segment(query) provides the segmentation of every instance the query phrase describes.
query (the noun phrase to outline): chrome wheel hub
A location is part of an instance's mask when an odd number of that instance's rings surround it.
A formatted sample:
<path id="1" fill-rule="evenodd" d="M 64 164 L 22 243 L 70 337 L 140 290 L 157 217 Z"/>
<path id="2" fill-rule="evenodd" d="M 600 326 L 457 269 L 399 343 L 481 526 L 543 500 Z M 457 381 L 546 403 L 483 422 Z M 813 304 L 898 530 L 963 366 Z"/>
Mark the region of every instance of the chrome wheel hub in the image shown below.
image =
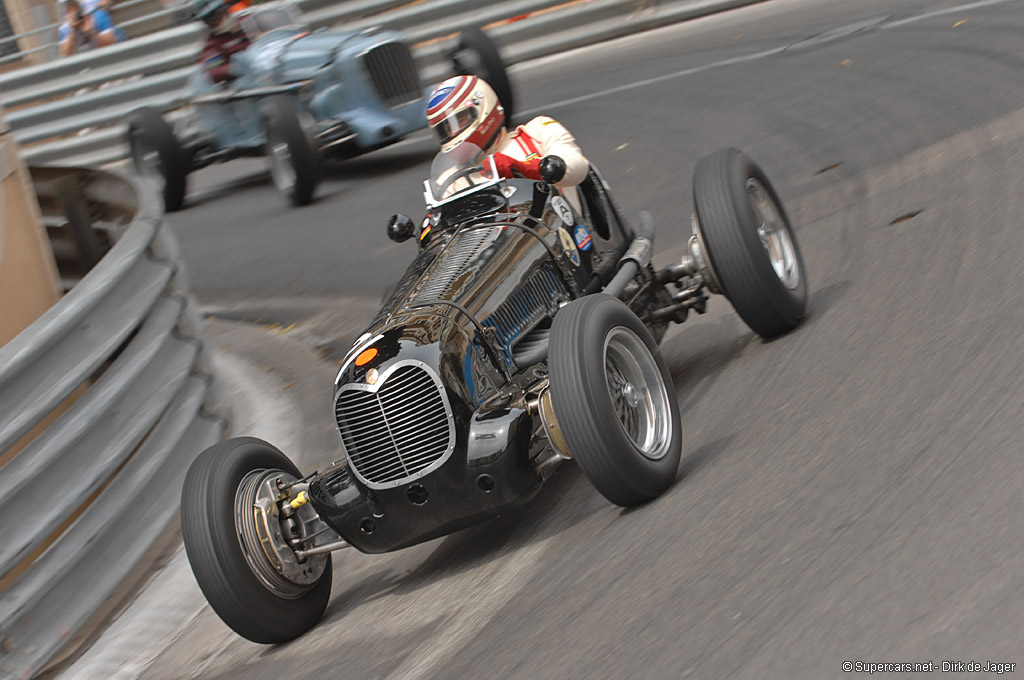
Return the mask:
<path id="1" fill-rule="evenodd" d="M 235 523 L 240 545 L 250 569 L 265 586 L 279 596 L 288 599 L 298 598 L 312 587 L 322 575 L 327 563 L 327 555 L 312 555 L 300 563 L 288 541 L 289 537 L 282 524 L 278 506 L 280 494 L 278 482 L 287 483 L 294 482 L 295 478 L 281 470 L 258 470 L 250 473 L 243 479 L 236 492 L 235 507 Z"/>
<path id="2" fill-rule="evenodd" d="M 137 130 L 132 133 L 130 142 L 133 165 L 142 175 L 157 183 L 158 187 L 162 190 L 166 182 L 163 166 L 158 151 L 149 144 L 142 132 Z"/>
<path id="3" fill-rule="evenodd" d="M 269 147 L 269 158 L 272 177 L 276 187 L 284 192 L 291 190 L 295 185 L 296 177 L 287 143 L 279 140 L 271 140 Z"/>
<path id="4" fill-rule="evenodd" d="M 787 224 L 774 200 L 760 181 L 754 178 L 749 178 L 746 183 L 748 199 L 758 222 L 757 233 L 776 275 L 785 287 L 792 290 L 800 284 L 801 274 L 795 246 Z"/>
<path id="5" fill-rule="evenodd" d="M 642 455 L 651 460 L 659 460 L 667 454 L 672 435 L 671 428 L 672 418 L 666 386 L 657 365 L 643 341 L 630 328 L 618 327 L 610 332 L 605 341 L 605 372 L 606 384 L 619 424 Z"/>

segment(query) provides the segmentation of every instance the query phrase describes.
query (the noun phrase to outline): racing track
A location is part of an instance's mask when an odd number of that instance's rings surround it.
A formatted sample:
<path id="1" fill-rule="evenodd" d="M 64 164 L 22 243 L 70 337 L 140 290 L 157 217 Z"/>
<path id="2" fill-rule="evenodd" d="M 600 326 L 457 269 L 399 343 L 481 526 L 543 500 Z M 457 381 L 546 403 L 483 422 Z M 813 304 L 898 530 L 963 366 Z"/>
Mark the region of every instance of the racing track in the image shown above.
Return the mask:
<path id="1" fill-rule="evenodd" d="M 336 553 L 334 596 L 321 626 L 294 644 L 265 649 L 235 637 L 208 612 L 143 674 L 147 678 L 503 678 L 839 678 L 842 661 L 1024 661 L 1024 455 L 1024 266 L 1021 216 L 1024 212 L 1024 2 L 958 3 L 951 0 L 775 1 L 527 66 L 514 72 L 525 109 L 548 112 L 569 125 L 631 214 L 648 207 L 656 215 L 660 263 L 680 254 L 690 210 L 690 175 L 696 158 L 721 146 L 739 145 L 765 166 L 792 214 L 810 273 L 812 315 L 802 329 L 773 343 L 762 342 L 745 329 L 724 299 L 714 297 L 709 313 L 673 330 L 663 343 L 683 407 L 684 460 L 678 481 L 662 499 L 627 513 L 604 502 L 574 467 L 563 468 L 524 513 L 390 556 Z M 343 352 L 414 248 L 389 243 L 384 219 L 394 210 L 417 216 L 432 144 L 422 137 L 334 168 L 314 206 L 285 209 L 256 161 L 207 169 L 191 208 L 173 216 L 200 300 L 212 311 L 297 325 L 306 338 Z M 321 431 L 306 434 L 306 465 L 330 458 L 316 449 L 334 444 L 326 394 Z"/>

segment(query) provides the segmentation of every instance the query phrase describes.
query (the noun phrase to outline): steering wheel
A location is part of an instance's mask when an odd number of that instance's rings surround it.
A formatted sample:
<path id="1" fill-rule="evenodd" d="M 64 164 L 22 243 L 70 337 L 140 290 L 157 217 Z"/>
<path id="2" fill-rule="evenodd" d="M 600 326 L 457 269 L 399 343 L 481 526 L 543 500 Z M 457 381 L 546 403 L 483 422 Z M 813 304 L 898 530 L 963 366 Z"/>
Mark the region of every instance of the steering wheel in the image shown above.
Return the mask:
<path id="1" fill-rule="evenodd" d="M 444 196 L 446 191 L 457 181 L 461 179 L 466 179 L 469 183 L 471 188 L 478 184 L 469 179 L 471 175 L 479 173 L 484 169 L 482 165 L 477 165 L 464 168 L 458 171 L 446 180 L 442 186 L 440 186 L 437 192 L 438 196 Z"/>

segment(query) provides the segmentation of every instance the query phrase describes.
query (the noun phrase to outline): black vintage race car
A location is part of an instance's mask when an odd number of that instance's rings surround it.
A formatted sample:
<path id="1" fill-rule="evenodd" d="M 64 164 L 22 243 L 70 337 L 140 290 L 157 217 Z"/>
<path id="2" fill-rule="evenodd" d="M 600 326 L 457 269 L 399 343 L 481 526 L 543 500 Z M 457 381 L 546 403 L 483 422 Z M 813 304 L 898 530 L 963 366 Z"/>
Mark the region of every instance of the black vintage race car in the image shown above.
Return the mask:
<path id="1" fill-rule="evenodd" d="M 419 253 L 343 363 L 334 386 L 334 406 L 343 457 L 319 471 L 305 474 L 271 444 L 249 437 L 226 440 L 202 452 L 188 471 L 182 495 L 182 535 L 196 579 L 215 611 L 238 635 L 263 644 L 295 639 L 316 624 L 328 603 L 332 579 L 331 551 L 350 546 L 368 554 L 391 551 L 438 537 L 497 515 L 532 499 L 557 463 L 575 459 L 594 486 L 612 503 L 628 507 L 652 500 L 674 483 L 681 454 L 680 417 L 675 389 L 657 344 L 669 324 L 705 310 L 709 292 L 723 294 L 750 328 L 767 339 L 794 329 L 806 315 L 807 283 L 796 239 L 783 206 L 762 170 L 738 149 L 725 149 L 698 161 L 693 182 L 695 210 L 685 258 L 659 271 L 650 266 L 654 229 L 646 216 L 634 228 L 622 217 L 596 168 L 570 196 L 554 186 L 566 169 L 556 156 L 542 160 L 542 181 L 500 179 L 490 157 L 469 156 L 461 149 L 437 157 L 426 187 L 427 215 L 420 225 L 398 214 L 387 225 L 393 240 L 418 239 Z"/>

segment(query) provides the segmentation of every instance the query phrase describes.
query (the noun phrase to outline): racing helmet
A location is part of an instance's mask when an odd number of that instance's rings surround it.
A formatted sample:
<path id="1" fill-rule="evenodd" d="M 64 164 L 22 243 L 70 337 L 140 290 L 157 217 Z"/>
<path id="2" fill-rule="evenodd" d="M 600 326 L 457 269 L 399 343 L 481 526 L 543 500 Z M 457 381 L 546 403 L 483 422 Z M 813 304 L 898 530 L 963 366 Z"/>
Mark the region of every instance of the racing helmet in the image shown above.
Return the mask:
<path id="1" fill-rule="evenodd" d="M 446 80 L 436 87 L 429 97 L 426 112 L 428 125 L 434 133 L 443 151 L 447 152 L 465 142 L 470 142 L 489 154 L 505 129 L 504 109 L 492 88 L 483 80 L 475 76 L 461 75 Z"/>
<path id="2" fill-rule="evenodd" d="M 190 6 L 194 17 L 199 20 L 203 21 L 209 25 L 214 25 L 220 17 L 229 9 L 223 0 L 193 0 Z"/>

